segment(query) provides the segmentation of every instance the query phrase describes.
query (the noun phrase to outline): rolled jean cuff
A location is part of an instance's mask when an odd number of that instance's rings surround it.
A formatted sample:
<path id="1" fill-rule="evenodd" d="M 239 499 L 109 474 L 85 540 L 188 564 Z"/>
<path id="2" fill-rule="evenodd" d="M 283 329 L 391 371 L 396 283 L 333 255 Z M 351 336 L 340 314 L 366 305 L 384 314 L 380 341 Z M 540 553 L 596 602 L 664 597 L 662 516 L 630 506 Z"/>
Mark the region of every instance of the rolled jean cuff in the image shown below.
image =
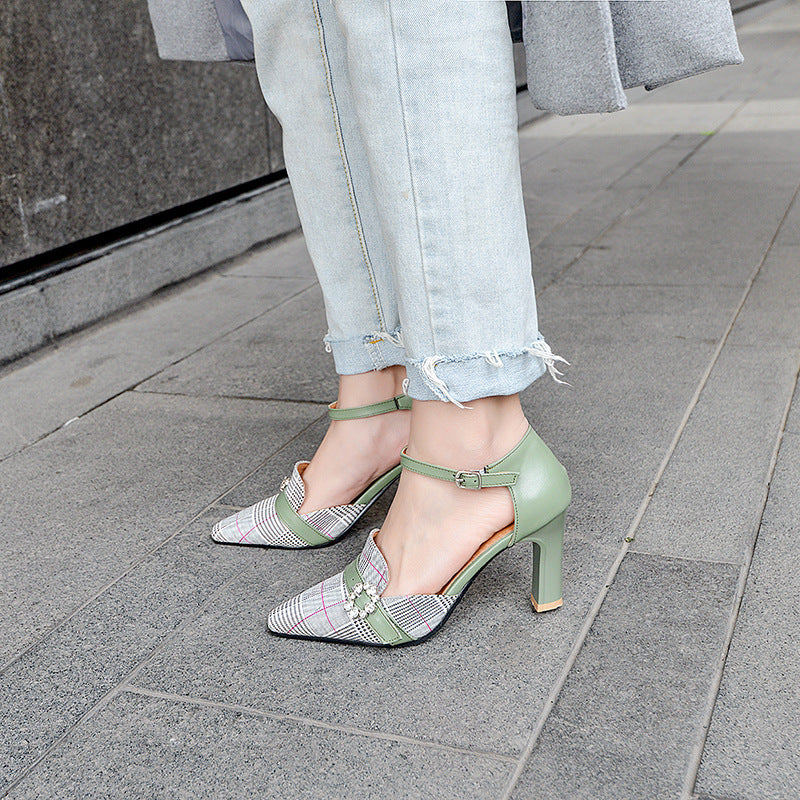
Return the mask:
<path id="1" fill-rule="evenodd" d="M 554 364 L 558 362 L 566 364 L 565 359 L 554 355 L 544 340 L 540 338 L 532 345 L 516 351 L 495 351 L 458 356 L 434 356 L 405 362 L 409 381 L 406 391 L 413 399 L 448 401 L 460 406 L 472 400 L 485 397 L 515 394 L 523 390 L 548 371 L 557 382 L 566 383 L 559 378 L 562 374 Z"/>
<path id="2" fill-rule="evenodd" d="M 389 366 L 405 364 L 405 351 L 402 341 L 402 335 L 399 329 L 392 332 L 376 332 L 345 340 L 336 340 L 327 335 L 323 339 L 326 351 L 332 353 L 337 374 L 342 375 L 359 374 L 385 368 Z"/>

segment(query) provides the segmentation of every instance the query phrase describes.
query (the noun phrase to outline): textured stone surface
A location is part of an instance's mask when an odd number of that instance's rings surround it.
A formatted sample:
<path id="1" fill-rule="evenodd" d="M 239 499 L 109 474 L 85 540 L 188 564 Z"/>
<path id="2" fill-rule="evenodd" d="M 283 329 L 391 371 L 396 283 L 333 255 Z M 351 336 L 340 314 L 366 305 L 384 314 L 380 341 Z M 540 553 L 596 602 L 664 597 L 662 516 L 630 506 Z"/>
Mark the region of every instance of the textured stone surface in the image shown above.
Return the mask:
<path id="1" fill-rule="evenodd" d="M 48 302 L 54 333 L 61 334 L 105 317 L 117 310 L 146 297 L 163 287 L 177 282 L 243 253 L 250 247 L 298 228 L 299 223 L 289 184 L 284 182 L 238 202 L 222 206 L 113 251 L 109 255 L 43 283 L 42 287 Z"/>
<path id="2" fill-rule="evenodd" d="M 281 270 L 281 258 L 275 267 L 269 251 L 259 251 L 242 259 L 223 276 L 211 275 L 177 293 L 166 293 L 132 313 L 85 332 L 41 353 L 24 365 L 16 365 L 0 375 L 0 458 L 14 452 L 152 375 L 310 286 L 314 278 L 308 277 L 278 279 L 261 275 Z M 237 270 L 245 270 L 250 276 L 245 286 L 238 284 Z M 297 252 L 297 247 L 282 246 L 283 251 Z M 210 373 L 206 380 L 214 381 Z"/>
<path id="3" fill-rule="evenodd" d="M 575 137 L 564 140 L 546 140 L 556 143 L 540 156 L 531 158 L 523 164 L 529 235 L 532 247 L 534 281 L 540 292 L 554 281 L 589 248 L 608 249 L 601 237 L 648 196 L 686 158 L 703 143 L 705 137 L 693 135 L 659 136 L 636 136 L 631 134 L 624 136 Z M 634 132 L 637 126 L 631 125 L 630 132 Z"/>
<path id="4" fill-rule="evenodd" d="M 195 395 L 254 397 L 328 403 L 335 398 L 338 384 L 333 368 L 332 356 L 325 351 L 322 339 L 327 330 L 321 292 L 317 286 L 285 303 L 273 311 L 246 325 L 171 368 L 167 369 L 142 385 L 145 390 Z"/>
<path id="5" fill-rule="evenodd" d="M 512 796 L 516 798 L 546 797 L 550 800 L 595 800 L 599 797 L 626 800 L 679 797 L 694 742 L 692 733 L 701 724 L 715 662 L 721 653 L 739 571 L 731 565 L 697 563 L 634 554 L 625 559 Z"/>
<path id="6" fill-rule="evenodd" d="M 479 754 L 372 738 L 340 730 L 309 726 L 290 720 L 266 718 L 232 710 L 174 702 L 124 693 L 100 712 L 41 770 L 6 795 L 10 798 L 73 797 L 100 800 L 113 796 L 248 800 L 256 796 L 265 800 L 328 800 L 335 796 L 380 800 L 392 797 L 420 800 L 439 800 L 443 797 L 477 798 L 498 796 L 510 767 L 507 762 Z M 81 755 L 91 749 L 94 757 L 86 759 Z"/>
<path id="7" fill-rule="evenodd" d="M 22 353 L 33 350 L 47 342 L 53 336 L 50 318 L 43 293 L 39 287 L 25 287 L 24 289 L 0 295 L 0 364 Z"/>
<path id="8" fill-rule="evenodd" d="M 257 250 L 230 263 L 221 274 L 212 273 L 174 292 L 165 292 L 130 313 L 68 339 L 28 360 L 26 364 L 16 364 L 0 373 L 0 458 L 24 446 L 127 389 L 270 309 L 311 285 L 314 280 L 301 237 L 292 236 L 274 246 Z M 39 387 L 49 386 L 51 391 L 43 392 Z M 238 278 L 249 282 L 240 285 Z"/>
<path id="9" fill-rule="evenodd" d="M 797 599 L 800 594 L 800 578 L 796 569 L 786 567 L 796 563 L 798 523 L 800 516 L 800 437 L 788 434 L 783 441 L 752 562 L 748 583 L 706 742 L 696 788 L 700 792 L 732 800 L 748 800 L 757 796 L 774 800 L 795 800 L 800 784 L 800 688 L 800 656 L 797 645 L 800 616 Z"/>
<path id="10" fill-rule="evenodd" d="M 3 670 L 0 688 L 0 785 L 9 783 L 21 769 L 36 758 L 122 679 L 181 623 L 201 607 L 232 576 L 257 562 L 257 553 L 240 548 L 222 548 L 211 541 L 208 533 L 214 516 L 209 513 L 187 527 L 79 611 L 63 625 Z"/>
<path id="11" fill-rule="evenodd" d="M 315 408 L 306 405 L 270 404 L 264 402 L 182 398 L 126 393 L 0 465 L 0 496 L 14 501 L 0 504 L 0 546 L 4 555 L 0 565 L 0 661 L 4 661 L 37 638 L 195 516 L 294 434 L 318 416 Z"/>
<path id="12" fill-rule="evenodd" d="M 567 274 L 570 281 L 607 284 L 642 283 L 729 285 L 742 285 L 762 259 L 797 187 L 797 176 L 780 164 L 729 164 L 722 175 L 717 165 L 705 163 L 703 149 L 692 160 L 692 168 L 678 171 L 665 182 L 661 191 L 653 194 L 630 213 L 625 222 L 602 238 L 603 249 L 593 249 Z M 741 207 L 760 209 L 758 213 L 745 227 L 741 223 Z"/>
<path id="13" fill-rule="evenodd" d="M 756 350 L 768 347 L 779 347 L 791 350 L 800 348 L 800 294 L 797 289 L 800 272 L 800 245 L 787 245 L 777 244 L 771 249 L 739 315 L 730 336 L 731 344 L 750 346 Z"/>
<path id="14" fill-rule="evenodd" d="M 297 232 L 258 248 L 222 266 L 219 270 L 221 274 L 231 277 L 269 277 L 306 279 L 316 281 L 313 265 L 308 254 L 302 234 Z"/>
<path id="15" fill-rule="evenodd" d="M 771 459 L 783 416 L 798 370 L 798 353 L 780 348 L 754 348 L 729 345 L 723 351 L 696 406 L 638 531 L 633 546 L 637 551 L 687 558 L 743 563 L 757 528 Z M 758 369 L 754 369 L 753 359 L 758 359 Z"/>
<path id="16" fill-rule="evenodd" d="M 27 235 L 4 238 L 0 250 L 0 263 L 8 263 L 111 228 L 274 171 L 267 132 L 267 113 L 252 67 L 166 62 L 159 61 L 145 2 L 101 4 L 88 0 L 61 0 L 47 3 L 10 0 L 0 11 L 0 70 L 4 84 L 3 117 L 11 132 L 10 161 L 18 173 L 18 191 L 26 219 Z M 18 198 L 9 196 L 2 198 L 2 205 Z"/>
<path id="17" fill-rule="evenodd" d="M 286 475 L 290 474 L 293 463 L 303 460 L 310 460 L 323 437 L 327 429 L 329 421 L 326 407 L 321 404 L 318 408 L 319 419 L 311 425 L 304 429 L 271 457 L 267 463 L 260 467 L 220 499 L 220 503 L 227 506 L 242 508 L 249 506 L 276 492 L 280 483 Z"/>
<path id="18" fill-rule="evenodd" d="M 296 229 L 299 223 L 289 185 L 285 182 L 271 187 L 235 204 L 224 205 L 120 247 L 80 266 L 37 284 L 5 295 L 5 314 L 0 317 L 0 363 L 23 355 L 50 339 L 93 323 L 146 298 L 159 290 L 242 254 L 253 246 Z M 25 315 L 25 308 L 14 305 L 15 297 L 27 298 L 32 291 L 40 296 L 38 314 Z M 299 264 L 294 273 L 298 278 L 305 272 Z"/>

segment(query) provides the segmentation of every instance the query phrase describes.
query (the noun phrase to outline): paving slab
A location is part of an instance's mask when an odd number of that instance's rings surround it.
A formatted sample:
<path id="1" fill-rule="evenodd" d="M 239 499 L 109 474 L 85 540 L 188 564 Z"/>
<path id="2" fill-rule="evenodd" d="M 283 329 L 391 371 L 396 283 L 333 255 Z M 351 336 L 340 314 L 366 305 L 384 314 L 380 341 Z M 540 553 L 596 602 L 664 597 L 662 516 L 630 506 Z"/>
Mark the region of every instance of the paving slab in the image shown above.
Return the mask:
<path id="1" fill-rule="evenodd" d="M 749 294 L 728 340 L 731 345 L 749 345 L 756 349 L 777 347 L 793 350 L 800 348 L 800 294 L 797 290 L 800 279 L 800 245 L 776 245 L 771 248 Z"/>
<path id="2" fill-rule="evenodd" d="M 590 251 L 566 273 L 569 281 L 583 283 L 650 283 L 743 285 L 765 254 L 797 190 L 798 176 L 787 171 L 783 164 L 730 164 L 722 176 L 718 167 L 702 161 L 705 148 L 701 148 L 682 169 L 673 174 L 613 229 L 597 241 L 607 249 Z M 742 208 L 750 209 L 747 225 L 741 225 Z"/>
<path id="3" fill-rule="evenodd" d="M 258 554 L 244 548 L 223 548 L 211 541 L 208 534 L 215 515 L 206 514 L 171 539 L 52 633 L 4 669 L 0 681 L 0 790 L 44 753 L 47 748 L 171 634 L 180 623 L 198 610 L 221 585 L 238 573 L 256 563 Z"/>
<path id="4" fill-rule="evenodd" d="M 695 740 L 703 721 L 709 685 L 724 643 L 727 622 L 733 607 L 738 571 L 735 566 L 631 554 L 627 555 L 511 797 L 520 800 L 542 796 L 550 800 L 679 798 Z"/>
<path id="5" fill-rule="evenodd" d="M 317 408 L 304 404 L 282 404 L 126 393 L 0 465 L 0 495 L 8 500 L 0 505 L 0 537 L 3 554 L 0 570 L 0 664 L 40 636 L 96 592 L 180 528 L 318 416 Z"/>
<path id="6" fill-rule="evenodd" d="M 590 199 L 597 193 L 615 182 L 637 164 L 645 160 L 668 140 L 670 136 L 657 134 L 649 136 L 624 135 L 620 136 L 598 136 L 587 140 L 577 136 L 560 140 L 556 147 L 540 155 L 525 161 L 522 167 L 525 176 L 524 189 L 526 194 L 533 191 L 552 201 L 579 207 L 585 199 Z"/>
<path id="7" fill-rule="evenodd" d="M 245 292 L 234 278 L 212 275 L 150 301 L 138 309 L 64 341 L 40 353 L 26 363 L 0 373 L 0 458 L 20 449 L 173 363 L 310 286 L 315 279 L 305 276 L 281 280 L 261 275 L 249 282 Z M 271 255 L 260 252 L 242 260 L 239 269 L 270 271 Z"/>
<path id="8" fill-rule="evenodd" d="M 334 797 L 382 800 L 393 797 L 415 800 L 439 800 L 443 797 L 484 798 L 497 796 L 509 770 L 509 763 L 483 755 L 399 742 L 224 709 L 124 693 L 82 726 L 62 748 L 6 797 L 12 798 L 71 797 L 101 800 L 113 797 L 250 800 L 256 795 L 261 800 L 329 800 Z"/>
<path id="9" fill-rule="evenodd" d="M 705 163 L 724 170 L 734 164 L 771 165 L 780 165 L 796 174 L 800 165 L 800 148 L 796 143 L 795 136 L 788 135 L 785 131 L 763 131 L 756 132 L 734 127 L 732 122 L 723 133 L 710 137 L 703 154 Z"/>
<path id="10" fill-rule="evenodd" d="M 243 508 L 251 505 L 270 495 L 275 494 L 280 483 L 290 472 L 295 462 L 310 459 L 327 431 L 329 422 L 326 406 L 319 405 L 319 419 L 290 440 L 284 447 L 274 453 L 266 463 L 234 487 L 220 499 L 219 503 L 225 506 Z"/>
<path id="11" fill-rule="evenodd" d="M 759 520 L 773 452 L 798 368 L 798 352 L 781 349 L 759 349 L 729 345 L 723 351 L 695 408 L 637 532 L 632 548 L 638 551 L 678 557 L 742 564 L 746 560 Z M 758 359 L 758 368 L 754 370 L 753 359 Z"/>
<path id="12" fill-rule="evenodd" d="M 704 749 L 696 786 L 697 792 L 731 800 L 750 800 L 757 797 L 773 800 L 795 800 L 800 786 L 800 670 L 800 656 L 797 645 L 800 616 L 797 599 L 800 594 L 800 578 L 793 566 L 797 559 L 797 539 L 800 516 L 800 436 L 786 436 L 783 441 L 755 549 L 745 593 Z"/>
<path id="13" fill-rule="evenodd" d="M 536 290 L 537 301 L 540 311 L 545 301 L 541 301 L 541 296 L 559 277 L 572 263 L 583 255 L 586 249 L 585 245 L 549 245 L 545 241 L 532 250 L 532 273 Z M 584 219 L 583 214 L 579 213 L 572 219 Z M 554 233 L 559 230 L 555 229 Z"/>
<path id="14" fill-rule="evenodd" d="M 328 403 L 335 398 L 338 386 L 331 355 L 325 352 L 322 339 L 327 330 L 320 288 L 316 285 L 278 307 L 145 382 L 139 388 L 143 390 L 195 396 L 222 396 L 251 397 Z"/>
<path id="15" fill-rule="evenodd" d="M 595 242 L 603 233 L 633 209 L 665 179 L 691 153 L 704 141 L 704 137 L 681 135 L 655 138 L 645 157 L 629 160 L 602 188 L 586 195 L 581 204 L 567 202 L 558 186 L 547 177 L 542 188 L 537 170 L 547 173 L 546 166 L 534 161 L 524 169 L 523 174 L 527 185 L 535 188 L 537 193 L 526 191 L 526 209 L 529 221 L 529 234 L 533 247 L 534 280 L 540 292 L 556 279 L 572 261 L 580 257 L 586 247 L 606 247 Z M 628 151 L 630 141 L 596 139 L 575 141 L 591 154 L 596 142 L 615 141 L 618 150 Z M 551 266 L 549 256 L 555 247 L 560 260 Z M 593 171 L 590 158 L 582 167 L 583 171 Z"/>
<path id="16" fill-rule="evenodd" d="M 209 608 L 166 647 L 135 679 L 135 684 L 144 688 L 236 704 L 256 709 L 449 745 L 512 755 L 521 751 L 533 720 L 592 600 L 613 553 L 584 537 L 573 537 L 566 548 L 565 581 L 569 589 L 567 605 L 553 614 L 534 615 L 529 601 L 530 551 L 521 546 L 494 560 L 474 583 L 445 627 L 424 646 L 391 650 L 337 646 L 274 637 L 265 630 L 266 616 L 276 603 L 343 568 L 362 548 L 363 532 L 329 549 L 272 554 L 253 572 L 245 573 L 230 586 L 224 603 Z M 297 664 L 303 664 L 303 679 L 297 682 Z"/>

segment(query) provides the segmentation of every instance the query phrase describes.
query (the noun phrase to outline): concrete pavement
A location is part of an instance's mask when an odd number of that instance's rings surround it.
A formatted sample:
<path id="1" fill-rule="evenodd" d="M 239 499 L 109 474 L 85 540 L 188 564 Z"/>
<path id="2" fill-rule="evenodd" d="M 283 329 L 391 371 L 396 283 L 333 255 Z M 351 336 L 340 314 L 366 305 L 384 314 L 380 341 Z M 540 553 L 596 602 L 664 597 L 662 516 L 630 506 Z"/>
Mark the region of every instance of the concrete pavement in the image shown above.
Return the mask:
<path id="1" fill-rule="evenodd" d="M 294 235 L 219 268 L 0 371 L 0 795 L 12 798 L 393 798 L 794 800 L 800 793 L 800 677 L 797 549 L 800 458 L 800 4 L 793 1 L 741 26 L 745 63 L 644 94 L 623 114 L 539 120 L 521 130 L 521 153 L 542 329 L 555 350 L 570 359 L 569 389 L 541 379 L 523 394 L 528 419 L 568 467 L 574 490 L 565 549 L 565 606 L 534 618 L 527 596 L 529 554 L 510 552 L 485 569 L 442 632 L 422 647 L 378 652 L 275 639 L 264 632 L 265 614 L 277 601 L 340 568 L 358 551 L 365 532 L 380 523 L 388 498 L 341 545 L 316 552 L 253 551 L 214 546 L 206 535 L 213 521 L 270 493 L 293 461 L 311 453 L 325 429 L 324 404 L 335 395 L 336 379 L 320 341 L 325 329 L 319 292 L 301 237 Z"/>

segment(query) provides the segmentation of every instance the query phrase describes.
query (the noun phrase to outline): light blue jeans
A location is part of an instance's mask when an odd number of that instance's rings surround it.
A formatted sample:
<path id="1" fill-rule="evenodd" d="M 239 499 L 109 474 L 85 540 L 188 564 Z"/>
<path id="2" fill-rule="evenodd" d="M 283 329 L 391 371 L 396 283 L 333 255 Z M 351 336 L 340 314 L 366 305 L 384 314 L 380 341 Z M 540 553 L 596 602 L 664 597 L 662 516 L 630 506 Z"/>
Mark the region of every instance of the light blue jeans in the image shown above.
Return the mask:
<path id="1" fill-rule="evenodd" d="M 505 3 L 494 0 L 242 0 L 253 27 L 257 73 L 265 100 L 282 125 L 284 155 L 305 238 L 323 293 L 329 330 L 325 340 L 339 374 L 355 374 L 399 364 L 407 366 L 409 396 L 421 400 L 439 399 L 461 404 L 480 397 L 513 394 L 527 387 L 549 367 L 556 378 L 555 358 L 539 333 L 520 175 L 514 66 Z"/>

